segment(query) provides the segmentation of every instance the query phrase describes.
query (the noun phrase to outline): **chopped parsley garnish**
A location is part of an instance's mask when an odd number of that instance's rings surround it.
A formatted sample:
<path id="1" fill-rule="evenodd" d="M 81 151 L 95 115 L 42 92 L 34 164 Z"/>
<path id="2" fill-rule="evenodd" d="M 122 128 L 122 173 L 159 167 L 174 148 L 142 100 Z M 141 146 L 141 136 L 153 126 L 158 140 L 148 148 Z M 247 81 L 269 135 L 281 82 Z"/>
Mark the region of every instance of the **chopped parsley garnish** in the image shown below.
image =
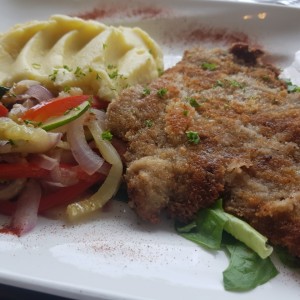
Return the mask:
<path id="1" fill-rule="evenodd" d="M 66 65 L 64 65 L 63 68 L 68 71 L 71 72 L 72 72 L 72 69 Z"/>
<path id="2" fill-rule="evenodd" d="M 106 130 L 108 131 L 103 131 L 101 135 L 102 139 L 104 140 L 111 141 L 113 137 L 113 136 L 110 131 Z"/>
<path id="3" fill-rule="evenodd" d="M 71 87 L 69 86 L 65 86 L 63 89 L 64 92 L 69 93 L 71 89 Z"/>
<path id="4" fill-rule="evenodd" d="M 161 98 L 162 98 L 167 94 L 168 90 L 166 88 L 162 88 L 157 91 L 157 95 Z"/>
<path id="5" fill-rule="evenodd" d="M 300 92 L 300 86 L 295 85 L 290 81 L 286 81 L 287 87 L 288 94 L 289 93 Z"/>
<path id="6" fill-rule="evenodd" d="M 96 75 L 96 80 L 100 80 L 101 78 L 101 77 L 98 72 Z"/>
<path id="7" fill-rule="evenodd" d="M 144 88 L 142 94 L 144 96 L 150 95 L 151 91 L 149 88 Z"/>
<path id="8" fill-rule="evenodd" d="M 159 68 L 157 69 L 158 73 L 159 76 L 163 75 L 164 71 L 163 69 Z"/>
<path id="9" fill-rule="evenodd" d="M 105 43 L 103 43 L 103 49 L 105 50 L 107 48 L 107 44 Z"/>
<path id="10" fill-rule="evenodd" d="M 217 80 L 215 84 L 215 87 L 224 87 L 224 84 L 222 80 Z"/>
<path id="11" fill-rule="evenodd" d="M 54 69 L 52 74 L 51 74 L 47 77 L 51 78 L 49 79 L 54 82 L 54 80 L 55 82 L 58 74 L 58 69 Z"/>
<path id="12" fill-rule="evenodd" d="M 271 80 L 270 76 L 266 75 L 264 75 L 260 78 L 262 78 L 262 80 L 267 82 L 271 81 Z"/>
<path id="13" fill-rule="evenodd" d="M 82 71 L 83 70 L 79 67 L 78 66 L 74 72 L 75 77 L 79 78 L 82 77 L 86 76 L 86 74 Z"/>
<path id="14" fill-rule="evenodd" d="M 40 69 L 41 67 L 42 66 L 38 63 L 32 63 L 32 67 L 35 69 Z"/>
<path id="15" fill-rule="evenodd" d="M 118 77 L 119 73 L 118 75 L 118 70 L 114 70 L 114 71 L 108 74 L 108 76 L 111 78 L 109 79 L 114 79 Z"/>
<path id="16" fill-rule="evenodd" d="M 212 63 L 205 62 L 201 64 L 201 68 L 204 70 L 206 70 L 213 71 L 217 69 L 217 65 L 213 63 Z"/>
<path id="17" fill-rule="evenodd" d="M 230 80 L 229 83 L 232 87 L 243 88 L 245 87 L 245 84 L 243 83 L 241 83 L 235 80 Z"/>
<path id="18" fill-rule="evenodd" d="M 239 88 L 243 89 L 245 87 L 245 83 L 238 82 L 237 80 L 231 80 L 226 79 L 222 80 L 217 80 L 215 84 L 215 87 L 225 87 L 223 88 L 230 87 Z"/>
<path id="19" fill-rule="evenodd" d="M 122 74 L 119 74 L 120 79 L 126 80 L 129 79 Z"/>
<path id="20" fill-rule="evenodd" d="M 196 99 L 191 97 L 192 98 L 189 98 L 187 99 L 190 105 L 195 108 L 199 107 L 200 105 L 197 101 Z"/>
<path id="21" fill-rule="evenodd" d="M 146 120 L 145 121 L 146 128 L 147 126 L 149 128 L 153 126 L 153 121 L 148 119 Z"/>
<path id="22" fill-rule="evenodd" d="M 108 66 L 107 64 L 107 69 L 112 70 L 110 69 L 114 69 L 117 67 L 115 65 L 109 64 Z"/>
<path id="23" fill-rule="evenodd" d="M 189 112 L 188 110 L 184 110 L 183 113 L 184 116 L 188 116 Z"/>
<path id="24" fill-rule="evenodd" d="M 189 142 L 196 145 L 197 144 L 200 142 L 200 138 L 198 133 L 193 131 L 187 131 L 186 134 L 187 137 Z"/>

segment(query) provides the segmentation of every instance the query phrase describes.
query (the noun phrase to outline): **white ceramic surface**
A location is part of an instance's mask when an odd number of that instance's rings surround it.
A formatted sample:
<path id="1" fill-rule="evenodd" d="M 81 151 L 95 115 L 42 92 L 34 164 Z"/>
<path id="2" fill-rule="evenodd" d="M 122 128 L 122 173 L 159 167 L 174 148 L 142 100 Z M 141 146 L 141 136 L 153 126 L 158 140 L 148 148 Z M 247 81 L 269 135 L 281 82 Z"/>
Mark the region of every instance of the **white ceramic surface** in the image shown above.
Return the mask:
<path id="1" fill-rule="evenodd" d="M 222 272 L 228 264 L 226 256 L 220 252 L 209 252 L 179 237 L 174 231 L 172 221 L 166 220 L 155 226 L 141 223 L 125 204 L 120 202 L 113 202 L 108 211 L 98 214 L 87 222 L 75 225 L 66 225 L 59 221 L 40 218 L 37 226 L 34 231 L 21 238 L 10 235 L 0 234 L 0 282 L 2 283 L 77 299 L 123 299 L 156 300 L 209 299 L 262 299 L 268 297 L 273 300 L 287 298 L 291 300 L 300 299 L 300 274 L 284 267 L 273 258 L 280 271 L 280 275 L 266 284 L 246 293 L 232 293 L 224 291 L 222 284 Z M 0 0 L 1 12 L 0 31 L 5 31 L 13 24 L 35 19 L 44 19 L 52 14 L 61 13 L 81 15 L 94 11 L 94 15 L 102 15 L 101 21 L 108 23 L 128 25 L 139 25 L 150 33 L 163 47 L 167 67 L 179 60 L 184 49 L 196 44 L 209 46 L 214 44 L 219 45 L 236 37 L 246 37 L 235 32 L 248 34 L 252 43 L 262 45 L 272 56 L 272 62 L 281 67 L 288 66 L 293 60 L 294 53 L 300 49 L 300 10 L 282 7 L 216 1 L 176 0 L 129 1 L 125 1 L 67 0 L 40 1 L 36 0 Z M 217 33 L 224 32 L 225 28 L 228 34 L 216 43 Z M 0 225 L 6 221 L 5 217 L 0 216 Z M 214 36 L 206 39 L 204 33 Z M 138 9 L 141 5 L 148 9 Z"/>

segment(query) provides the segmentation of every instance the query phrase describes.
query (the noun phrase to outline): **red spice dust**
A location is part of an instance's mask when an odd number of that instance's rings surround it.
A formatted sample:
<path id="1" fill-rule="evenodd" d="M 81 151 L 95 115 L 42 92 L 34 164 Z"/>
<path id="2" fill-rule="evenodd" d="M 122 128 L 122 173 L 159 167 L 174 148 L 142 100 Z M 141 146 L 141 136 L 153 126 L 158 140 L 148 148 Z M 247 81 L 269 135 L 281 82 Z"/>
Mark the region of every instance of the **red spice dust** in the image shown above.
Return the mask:
<path id="1" fill-rule="evenodd" d="M 7 225 L 2 228 L 0 228 L 0 233 L 5 234 L 10 234 L 15 235 L 19 237 L 20 237 L 20 231 L 22 231 L 18 228 L 14 228 L 8 225 Z"/>
<path id="2" fill-rule="evenodd" d="M 138 17 L 141 19 L 150 19 L 158 17 L 167 14 L 167 11 L 161 8 L 151 7 L 144 7 L 130 8 L 122 6 L 117 7 L 95 8 L 93 10 L 77 14 L 76 16 L 83 19 L 88 20 L 98 20 L 106 18 L 116 17 L 120 18 L 124 17 L 129 18 L 134 18 Z"/>
<path id="3" fill-rule="evenodd" d="M 79 13 L 75 16 L 85 19 L 98 20 L 112 18 L 121 20 L 125 18 L 137 18 L 141 20 L 150 19 L 155 19 L 163 17 L 181 17 L 181 11 L 173 11 L 169 9 L 161 7 L 153 7 L 141 5 L 137 6 L 131 6 L 127 1 L 126 4 L 116 6 L 112 5 L 100 8 L 96 7 L 90 11 Z M 175 42 L 181 41 L 181 44 L 188 46 L 199 42 L 221 42 L 227 45 L 230 45 L 237 42 L 247 43 L 253 47 L 260 48 L 257 44 L 250 40 L 247 34 L 240 32 L 231 31 L 227 29 L 219 28 L 209 28 L 200 26 L 194 30 L 182 31 L 179 36 L 175 33 L 174 35 L 166 34 L 164 42 L 173 44 Z"/>
<path id="4" fill-rule="evenodd" d="M 84 13 L 80 13 L 76 15 L 78 17 L 86 20 L 91 19 L 93 20 L 98 19 L 107 18 L 112 16 L 116 14 L 117 12 L 115 9 L 111 8 L 107 9 L 109 8 L 101 9 L 95 8 L 91 11 L 85 12 Z"/>
<path id="5" fill-rule="evenodd" d="M 225 29 L 207 28 L 198 28 L 200 29 L 193 30 L 190 34 L 186 36 L 186 41 L 194 42 L 199 41 L 214 41 L 219 42 L 219 41 L 223 42 L 227 44 L 233 44 L 231 43 L 241 42 L 249 44 L 250 42 L 249 36 L 247 34 L 240 32 L 231 32 Z"/>

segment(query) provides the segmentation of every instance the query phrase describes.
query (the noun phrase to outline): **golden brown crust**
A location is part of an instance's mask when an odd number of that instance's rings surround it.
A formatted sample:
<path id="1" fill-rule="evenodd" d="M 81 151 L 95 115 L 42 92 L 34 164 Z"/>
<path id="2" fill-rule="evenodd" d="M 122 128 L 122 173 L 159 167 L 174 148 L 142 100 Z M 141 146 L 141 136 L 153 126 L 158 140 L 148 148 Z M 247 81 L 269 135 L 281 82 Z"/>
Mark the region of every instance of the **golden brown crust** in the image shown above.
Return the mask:
<path id="1" fill-rule="evenodd" d="M 150 95 L 143 95 L 143 87 L 130 88 L 108 107 L 108 124 L 113 133 L 128 142 L 129 147 L 125 155 L 127 169 L 125 177 L 131 203 L 141 217 L 152 222 L 158 222 L 160 212 L 165 209 L 173 218 L 183 221 L 189 221 L 194 217 L 198 209 L 211 205 L 218 197 L 223 196 L 226 210 L 244 219 L 268 237 L 273 244 L 279 244 L 288 248 L 291 253 L 300 256 L 300 163 L 300 103 L 300 96 L 288 95 L 285 84 L 278 79 L 278 71 L 273 67 L 264 65 L 255 59 L 262 53 L 240 45 L 230 51 L 222 49 L 192 49 L 185 52 L 183 60 L 150 85 Z M 186 131 L 196 132 L 201 140 L 198 144 L 189 142 Z M 168 89 L 166 96 L 158 93 L 161 89 Z M 192 104 L 191 100 L 196 101 L 198 105 Z"/>

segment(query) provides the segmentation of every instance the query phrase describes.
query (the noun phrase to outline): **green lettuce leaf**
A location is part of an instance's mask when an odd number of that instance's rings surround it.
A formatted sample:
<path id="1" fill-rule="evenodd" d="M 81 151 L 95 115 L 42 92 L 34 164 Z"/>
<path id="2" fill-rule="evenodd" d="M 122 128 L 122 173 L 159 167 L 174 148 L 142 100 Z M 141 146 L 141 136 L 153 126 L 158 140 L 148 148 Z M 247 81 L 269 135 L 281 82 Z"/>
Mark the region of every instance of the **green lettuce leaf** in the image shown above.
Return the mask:
<path id="1" fill-rule="evenodd" d="M 198 213 L 195 221 L 184 226 L 176 225 L 176 229 L 179 234 L 185 238 L 194 242 L 199 245 L 212 250 L 219 250 L 223 249 L 227 250 L 230 256 L 230 262 L 229 266 L 223 273 L 223 280 L 225 289 L 231 291 L 246 291 L 254 288 L 259 285 L 263 284 L 274 277 L 278 274 L 277 270 L 268 256 L 272 253 L 273 248 L 266 244 L 267 239 L 259 233 L 247 223 L 223 211 L 222 206 L 222 202 L 220 199 L 214 207 L 202 210 Z"/>
<path id="2" fill-rule="evenodd" d="M 252 289 L 267 282 L 278 274 L 277 270 L 269 257 L 265 259 L 260 258 L 255 252 L 250 249 L 244 244 L 236 240 L 233 243 L 224 245 L 230 254 L 230 262 L 228 267 L 223 273 L 223 278 L 224 288 L 229 291 L 247 291 Z"/>
<path id="3" fill-rule="evenodd" d="M 209 249 L 219 250 L 221 246 L 223 229 L 227 220 L 227 219 L 223 217 L 218 210 L 205 209 L 199 212 L 196 221 L 182 228 L 177 227 L 177 231 L 184 237 L 196 243 Z M 192 229 L 189 231 L 185 230 L 188 228 Z"/>

